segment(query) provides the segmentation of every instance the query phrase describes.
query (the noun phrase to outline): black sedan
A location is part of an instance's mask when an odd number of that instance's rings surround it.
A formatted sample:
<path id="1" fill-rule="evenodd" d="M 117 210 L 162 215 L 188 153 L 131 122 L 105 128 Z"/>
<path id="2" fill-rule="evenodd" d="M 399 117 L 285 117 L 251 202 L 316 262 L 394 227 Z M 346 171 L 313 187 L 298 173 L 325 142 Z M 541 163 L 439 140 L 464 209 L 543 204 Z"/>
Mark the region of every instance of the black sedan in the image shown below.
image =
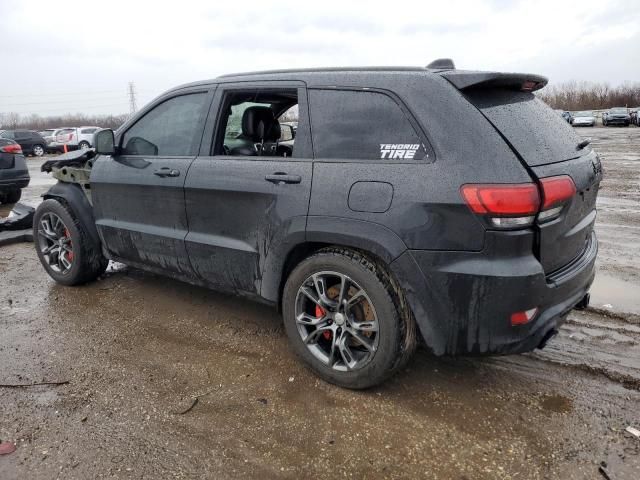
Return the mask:
<path id="1" fill-rule="evenodd" d="M 30 178 L 21 146 L 16 142 L 12 140 L 4 138 L 0 138 L 0 202 L 5 203 L 15 203 L 21 198 L 21 189 L 28 186 Z"/>

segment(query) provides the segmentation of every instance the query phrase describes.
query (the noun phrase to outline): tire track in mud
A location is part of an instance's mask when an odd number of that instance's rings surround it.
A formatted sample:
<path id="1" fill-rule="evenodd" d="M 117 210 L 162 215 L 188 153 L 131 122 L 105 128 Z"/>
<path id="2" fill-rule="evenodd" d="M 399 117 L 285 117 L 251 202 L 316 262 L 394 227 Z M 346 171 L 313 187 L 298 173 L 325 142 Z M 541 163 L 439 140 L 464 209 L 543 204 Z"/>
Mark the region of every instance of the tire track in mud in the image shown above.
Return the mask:
<path id="1" fill-rule="evenodd" d="M 544 349 L 528 355 L 544 362 L 552 363 L 593 374 L 598 374 L 629 389 L 640 391 L 640 324 L 619 317 L 605 316 L 592 311 L 573 311 L 566 322 L 560 329 L 559 333 Z"/>

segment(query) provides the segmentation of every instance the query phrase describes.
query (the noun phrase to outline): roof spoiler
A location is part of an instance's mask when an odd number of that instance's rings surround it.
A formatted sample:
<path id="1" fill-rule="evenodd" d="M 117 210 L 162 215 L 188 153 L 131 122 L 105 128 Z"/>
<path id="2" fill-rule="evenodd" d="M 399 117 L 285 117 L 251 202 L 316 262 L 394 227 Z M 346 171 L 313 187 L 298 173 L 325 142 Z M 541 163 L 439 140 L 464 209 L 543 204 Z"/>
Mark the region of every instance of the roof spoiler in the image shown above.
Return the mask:
<path id="1" fill-rule="evenodd" d="M 484 72 L 478 71 L 451 70 L 439 73 L 459 90 L 465 90 L 483 88 L 503 88 L 530 92 L 538 90 L 542 88 L 548 83 L 548 79 L 544 76 L 532 74 L 516 73 Z"/>

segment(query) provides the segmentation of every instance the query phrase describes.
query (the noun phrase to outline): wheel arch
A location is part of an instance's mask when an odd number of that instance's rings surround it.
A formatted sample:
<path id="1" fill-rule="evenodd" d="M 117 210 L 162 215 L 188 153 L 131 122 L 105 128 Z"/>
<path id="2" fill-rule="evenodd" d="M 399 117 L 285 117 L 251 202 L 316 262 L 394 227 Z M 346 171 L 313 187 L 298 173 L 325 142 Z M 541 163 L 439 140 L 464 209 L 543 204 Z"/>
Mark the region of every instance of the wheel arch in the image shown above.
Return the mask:
<path id="1" fill-rule="evenodd" d="M 407 248 L 403 241 L 393 232 L 385 226 L 370 222 L 339 217 L 313 216 L 308 218 L 305 234 L 296 236 L 294 241 L 282 241 L 278 247 L 270 252 L 265 263 L 261 285 L 261 296 L 265 299 L 276 304 L 278 309 L 281 310 L 281 302 L 284 285 L 291 271 L 302 261 L 322 248 L 331 247 L 341 247 L 354 249 L 364 253 L 386 266 L 390 274 L 392 274 L 391 263 L 404 252 Z"/>
<path id="2" fill-rule="evenodd" d="M 58 183 L 52 186 L 43 196 L 44 199 L 52 199 L 63 200 L 69 207 L 80 221 L 82 221 L 88 233 L 97 244 L 101 246 L 101 240 L 98 234 L 93 213 L 93 208 L 79 185 L 66 182 L 58 181 Z"/>

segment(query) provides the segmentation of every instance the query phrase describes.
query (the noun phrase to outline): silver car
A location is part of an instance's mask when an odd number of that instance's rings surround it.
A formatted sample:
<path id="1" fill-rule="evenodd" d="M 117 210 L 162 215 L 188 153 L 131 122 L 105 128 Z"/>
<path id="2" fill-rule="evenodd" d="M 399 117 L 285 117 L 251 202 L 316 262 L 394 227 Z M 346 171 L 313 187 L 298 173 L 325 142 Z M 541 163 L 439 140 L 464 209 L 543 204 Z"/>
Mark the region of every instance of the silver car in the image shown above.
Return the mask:
<path id="1" fill-rule="evenodd" d="M 580 111 L 573 114 L 573 120 L 572 124 L 575 128 L 575 126 L 588 126 L 593 127 L 596 123 L 596 119 L 593 111 Z"/>

